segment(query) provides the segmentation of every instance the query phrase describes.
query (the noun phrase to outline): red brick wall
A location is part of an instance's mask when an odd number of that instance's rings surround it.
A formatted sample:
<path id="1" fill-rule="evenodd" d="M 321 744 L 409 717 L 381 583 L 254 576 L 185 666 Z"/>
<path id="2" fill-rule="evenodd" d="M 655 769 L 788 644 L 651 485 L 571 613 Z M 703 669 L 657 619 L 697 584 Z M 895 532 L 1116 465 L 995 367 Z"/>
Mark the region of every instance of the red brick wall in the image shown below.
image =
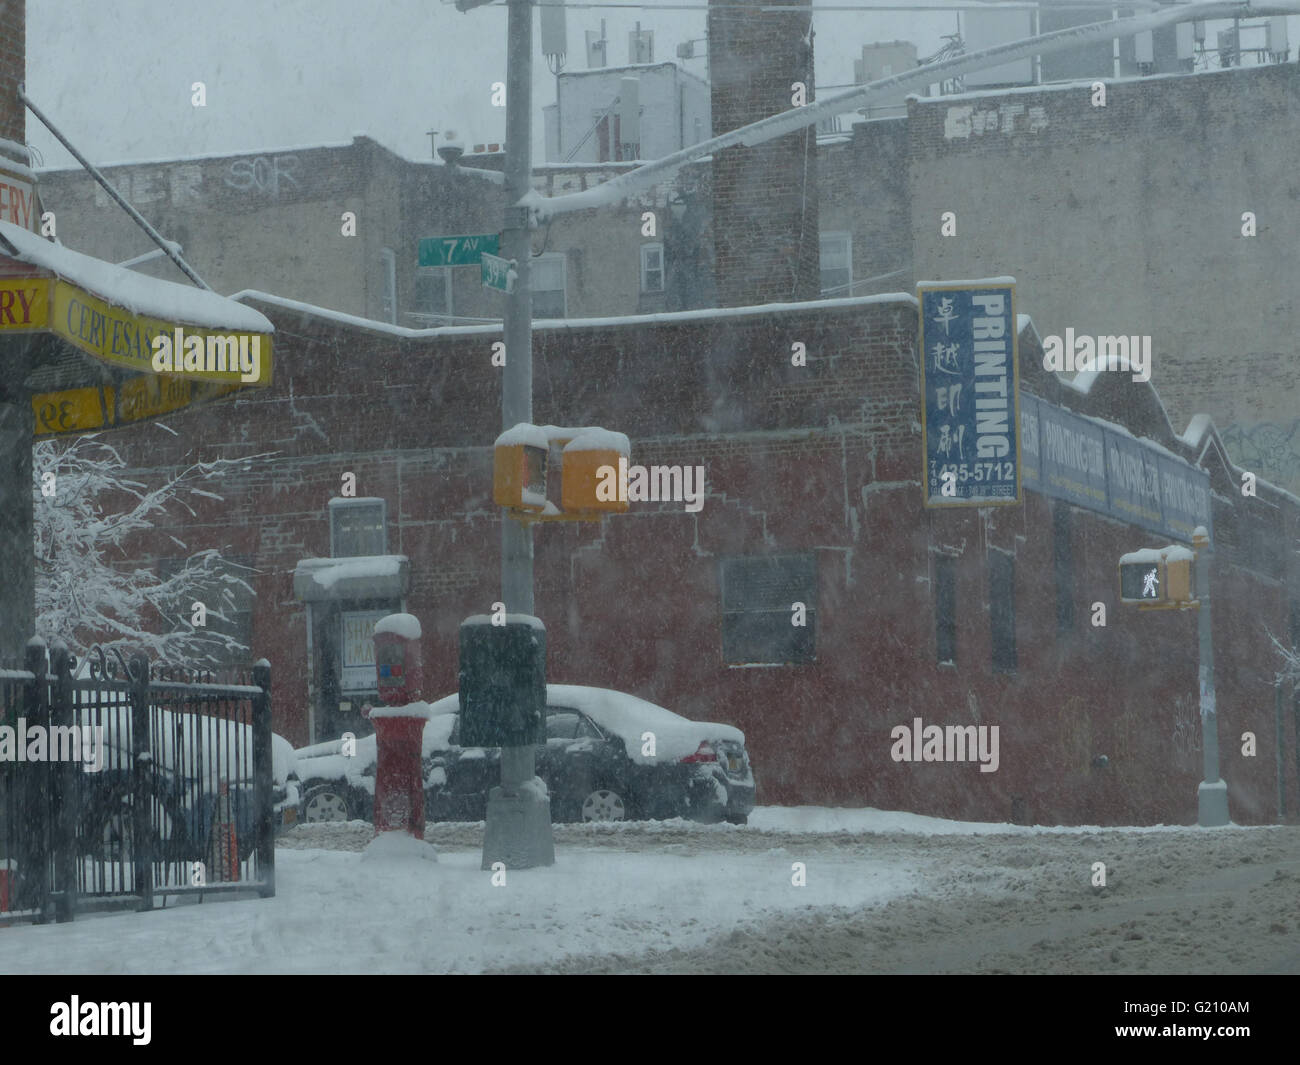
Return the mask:
<path id="1" fill-rule="evenodd" d="M 756 146 L 736 146 L 714 153 L 712 171 L 716 285 L 720 306 L 738 306 L 817 298 L 820 290 L 820 254 L 817 191 L 817 148 L 814 128 Z M 724 5 L 710 5 L 708 25 L 713 132 L 716 136 L 791 108 L 793 82 L 804 82 L 809 103 L 813 97 L 811 17 L 807 10 L 784 14 L 760 11 L 767 1 L 753 0 L 754 10 L 743 10 L 730 0 Z"/>
<path id="2" fill-rule="evenodd" d="M 25 144 L 25 107 L 16 94 L 17 87 L 25 80 L 25 0 L 0 0 L 0 138 Z"/>
<path id="3" fill-rule="evenodd" d="M 702 512 L 686 514 L 680 504 L 641 504 L 603 523 L 542 525 L 535 532 L 537 613 L 547 625 L 550 679 L 628 690 L 693 718 L 732 722 L 746 731 L 763 803 L 870 805 L 976 819 L 1079 823 L 1194 822 L 1199 772 L 1195 614 L 1138 614 L 1114 600 L 1117 556 L 1159 538 L 1083 510 L 1072 510 L 1074 628 L 1057 633 L 1051 501 L 1030 493 L 1021 507 L 927 512 L 920 503 L 913 302 L 898 301 L 540 331 L 535 338 L 535 419 L 560 424 L 600 424 L 630 433 L 635 463 L 704 465 L 709 489 Z M 178 437 L 150 426 L 115 434 L 114 442 L 144 466 L 277 450 L 219 489 L 226 497 L 177 530 L 193 550 L 214 545 L 253 556 L 260 570 L 253 649 L 274 664 L 276 727 L 296 742 L 306 742 L 306 609 L 292 597 L 292 569 L 300 557 L 329 554 L 326 506 L 346 471 L 356 473 L 358 494 L 384 496 L 390 511 L 390 549 L 411 559 L 409 609 L 422 620 L 430 696 L 455 690 L 458 623 L 499 599 L 499 515 L 490 498 L 490 445 L 499 428 L 498 371 L 490 366 L 491 329 L 415 340 L 378 334 L 263 306 L 277 326 L 276 385 L 266 392 L 172 417 Z M 1290 593 L 1282 572 L 1261 576 L 1251 550 L 1262 529 L 1278 544 L 1295 541 L 1297 509 L 1262 500 L 1234 501 L 1226 471 L 1217 470 L 1215 621 L 1222 764 L 1236 821 L 1269 821 L 1275 814 L 1270 632 L 1285 634 Z M 793 668 L 730 668 L 721 660 L 719 566 L 727 556 L 811 551 L 817 559 L 816 662 Z M 975 764 L 893 763 L 890 730 L 916 717 L 928 724 L 1000 726 L 1000 769 L 983 775 Z M 988 612 L 990 547 L 1015 553 L 1018 670 L 1013 676 L 993 673 Z M 1095 396 L 1071 398 L 1075 410 L 1114 419 L 1177 450 L 1153 404 L 1098 386 Z M 956 665 L 936 664 L 932 581 L 935 550 L 956 557 Z M 1063 398 L 1026 341 L 1022 355 L 1024 386 L 1057 403 Z M 1288 789 L 1296 796 L 1293 722 L 1288 707 Z M 1258 757 L 1240 756 L 1240 735 L 1250 729 L 1259 739 Z M 790 344 L 807 344 L 808 367 L 790 367 Z M 1091 626 L 1091 603 L 1106 603 L 1107 625 Z"/>

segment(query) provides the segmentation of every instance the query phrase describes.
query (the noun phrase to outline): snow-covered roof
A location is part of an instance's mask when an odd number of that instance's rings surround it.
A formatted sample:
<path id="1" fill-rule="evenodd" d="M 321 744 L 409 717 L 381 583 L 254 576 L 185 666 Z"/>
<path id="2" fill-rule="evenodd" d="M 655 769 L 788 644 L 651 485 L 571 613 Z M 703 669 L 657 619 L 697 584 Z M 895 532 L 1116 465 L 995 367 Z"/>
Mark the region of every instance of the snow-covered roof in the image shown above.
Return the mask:
<path id="1" fill-rule="evenodd" d="M 626 325 L 635 326 L 656 323 L 671 323 L 726 318 L 752 317 L 776 313 L 837 309 L 874 304 L 907 303 L 913 310 L 918 306 L 916 298 L 912 293 L 896 292 L 853 297 L 758 305 L 608 317 L 565 319 L 542 319 L 534 321 L 534 329 L 556 328 L 577 329 Z M 248 288 L 232 295 L 230 299 L 240 301 L 253 300 L 385 334 L 416 339 L 436 337 L 501 333 L 503 326 L 498 323 L 468 326 L 447 326 L 425 329 L 412 329 L 344 313 Z"/>
<path id="2" fill-rule="evenodd" d="M 408 640 L 419 640 L 423 634 L 420 622 L 414 615 L 407 613 L 392 613 L 377 621 L 374 627 L 374 636 L 383 633 L 391 633 Z"/>
<path id="3" fill-rule="evenodd" d="M 270 333 L 275 329 L 268 319 L 258 311 L 212 292 L 140 274 L 51 242 L 12 223 L 0 221 L 0 253 L 49 272 L 133 313 L 196 326 L 245 332 Z"/>

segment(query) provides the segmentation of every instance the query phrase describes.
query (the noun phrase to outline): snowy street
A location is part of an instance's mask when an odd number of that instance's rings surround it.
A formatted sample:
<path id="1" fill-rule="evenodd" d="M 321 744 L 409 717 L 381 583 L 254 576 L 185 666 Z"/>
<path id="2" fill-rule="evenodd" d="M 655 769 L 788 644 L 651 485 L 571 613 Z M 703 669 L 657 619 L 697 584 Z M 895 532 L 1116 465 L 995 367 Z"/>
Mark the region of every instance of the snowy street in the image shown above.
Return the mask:
<path id="1" fill-rule="evenodd" d="M 759 808 L 747 827 L 666 822 L 613 825 L 556 825 L 557 865 L 510 874 L 502 887 L 479 869 L 482 824 L 429 824 L 438 863 L 390 857 L 361 860 L 372 829 L 360 823 L 300 826 L 277 849 L 278 894 L 275 900 L 190 904 L 147 915 L 84 916 L 72 924 L 0 929 L 0 973 L 468 973 L 502 971 L 549 973 L 1300 973 L 1300 831 L 1293 827 L 1238 828 L 1046 829 L 970 824 L 881 811 Z M 1107 887 L 1092 888 L 1093 862 L 1106 862 Z M 797 861 L 806 868 L 806 887 L 792 885 Z"/>

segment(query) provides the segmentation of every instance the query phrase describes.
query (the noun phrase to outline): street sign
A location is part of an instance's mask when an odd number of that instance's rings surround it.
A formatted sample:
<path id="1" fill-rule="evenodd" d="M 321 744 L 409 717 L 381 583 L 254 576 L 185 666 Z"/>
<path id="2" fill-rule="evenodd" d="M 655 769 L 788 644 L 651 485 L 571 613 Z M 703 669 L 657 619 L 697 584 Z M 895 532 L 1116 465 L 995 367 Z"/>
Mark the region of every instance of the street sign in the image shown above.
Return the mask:
<path id="1" fill-rule="evenodd" d="M 1014 278 L 953 283 L 919 282 L 922 406 L 923 496 L 925 506 L 984 506 L 1017 504 L 1021 499 L 1017 324 Z"/>
<path id="2" fill-rule="evenodd" d="M 499 234 L 481 234 L 432 237 L 421 239 L 418 244 L 418 266 L 425 267 L 467 266 L 480 264 L 482 253 L 496 254 L 499 250 Z"/>
<path id="3" fill-rule="evenodd" d="M 514 260 L 508 260 L 499 256 L 484 252 L 481 257 L 481 273 L 482 283 L 484 287 L 498 290 L 507 293 L 513 292 L 515 277 L 515 265 Z"/>

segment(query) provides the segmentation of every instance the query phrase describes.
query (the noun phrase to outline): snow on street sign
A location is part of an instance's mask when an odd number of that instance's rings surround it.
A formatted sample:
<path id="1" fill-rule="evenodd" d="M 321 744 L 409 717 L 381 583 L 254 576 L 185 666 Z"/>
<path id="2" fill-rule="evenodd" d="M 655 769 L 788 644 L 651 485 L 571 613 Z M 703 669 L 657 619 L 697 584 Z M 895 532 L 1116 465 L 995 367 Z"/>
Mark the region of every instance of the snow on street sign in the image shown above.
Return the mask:
<path id="1" fill-rule="evenodd" d="M 924 505 L 930 506 L 1017 504 L 1021 499 L 1017 322 L 1015 310 L 1015 280 L 1006 277 L 971 281 L 917 283 L 920 323 Z"/>
<path id="2" fill-rule="evenodd" d="M 484 252 L 481 257 L 481 279 L 484 287 L 498 290 L 507 293 L 513 292 L 516 275 L 515 262 L 489 253 Z"/>
<path id="3" fill-rule="evenodd" d="M 421 239 L 418 244 L 418 266 L 426 267 L 466 266 L 479 264 L 484 252 L 494 254 L 499 251 L 499 234 L 481 234 L 432 237 Z"/>

